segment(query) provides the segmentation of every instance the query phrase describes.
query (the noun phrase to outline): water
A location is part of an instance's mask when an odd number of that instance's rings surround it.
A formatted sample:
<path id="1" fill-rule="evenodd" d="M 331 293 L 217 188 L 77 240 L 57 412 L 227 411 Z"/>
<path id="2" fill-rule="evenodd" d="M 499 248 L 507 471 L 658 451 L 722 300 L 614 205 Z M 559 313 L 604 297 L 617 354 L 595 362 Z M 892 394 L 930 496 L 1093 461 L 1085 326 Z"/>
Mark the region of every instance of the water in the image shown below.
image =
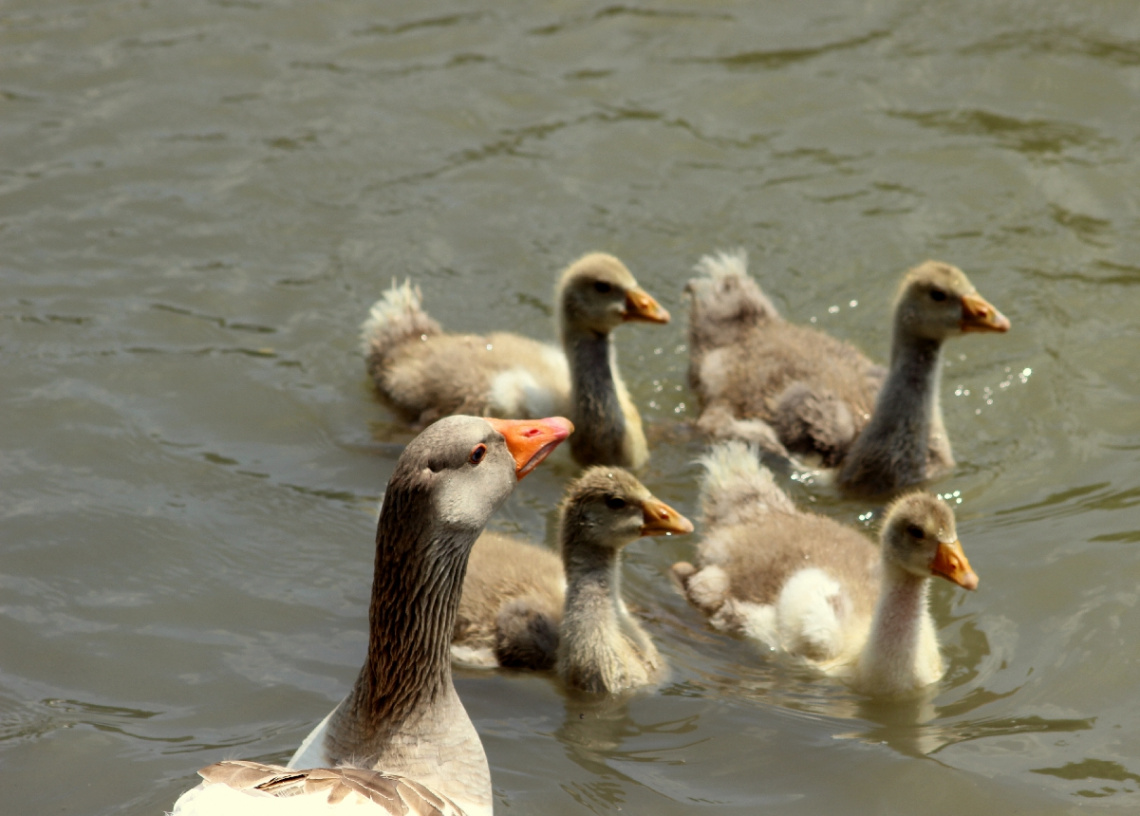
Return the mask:
<path id="1" fill-rule="evenodd" d="M 973 595 L 940 584 L 933 603 L 950 670 L 931 697 L 908 705 L 875 703 L 706 627 L 665 580 L 670 563 L 691 556 L 695 536 L 631 546 L 627 584 L 673 672 L 659 690 L 605 703 L 569 696 L 547 677 L 463 672 L 456 682 L 488 749 L 499 812 L 1050 814 L 1140 807 L 1140 714 L 1134 700 L 1140 638 L 1140 388 L 1136 365 L 1140 279 L 1140 10 L 1133 3 L 1042 0 L 603 4 L 183 2 L 9 0 L 0 7 L 0 343 L 4 362 L 0 440 L 0 813 L 161 814 L 207 763 L 232 756 L 282 761 L 346 690 L 362 658 L 375 505 L 407 435 L 373 399 L 357 351 L 356 325 L 391 278 L 414 277 L 431 313 L 452 329 L 507 329 L 549 338 L 553 279 L 562 266 L 593 248 L 615 252 L 676 317 L 668 327 L 626 326 L 618 339 L 624 374 L 647 422 L 654 456 L 643 480 L 661 497 L 695 516 L 694 396 L 686 389 L 684 284 L 701 253 L 742 245 L 779 308 L 886 357 L 888 305 L 902 270 L 931 256 L 958 264 L 1014 323 L 1008 336 L 972 336 L 949 345 L 942 397 L 959 467 L 932 487 L 956 500 L 961 537 L 982 584 Z M 495 527 L 550 541 L 553 506 L 574 469 L 563 455 L 532 474 L 495 520 Z M 870 508 L 814 486 L 791 485 L 796 499 L 857 525 Z"/>

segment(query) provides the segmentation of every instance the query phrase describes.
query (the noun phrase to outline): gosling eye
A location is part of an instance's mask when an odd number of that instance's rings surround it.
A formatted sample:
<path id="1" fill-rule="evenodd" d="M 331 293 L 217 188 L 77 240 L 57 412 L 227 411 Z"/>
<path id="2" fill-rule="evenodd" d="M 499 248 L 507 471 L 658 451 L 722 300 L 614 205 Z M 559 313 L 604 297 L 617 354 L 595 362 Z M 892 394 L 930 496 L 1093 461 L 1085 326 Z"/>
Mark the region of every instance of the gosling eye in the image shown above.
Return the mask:
<path id="1" fill-rule="evenodd" d="M 907 527 L 906 531 L 908 535 L 916 539 L 921 539 L 925 537 L 923 529 L 917 525 L 912 524 Z"/>
<path id="2" fill-rule="evenodd" d="M 606 294 L 612 291 L 612 286 L 610 283 L 603 281 L 596 281 L 593 285 L 595 291 L 601 294 Z"/>
<path id="3" fill-rule="evenodd" d="M 947 298 L 947 293 L 941 289 L 935 288 L 930 290 L 930 295 L 931 299 L 937 302 L 944 302 Z"/>
<path id="4" fill-rule="evenodd" d="M 617 496 L 611 496 L 606 496 L 605 503 L 607 507 L 613 510 L 619 510 L 624 508 L 627 506 L 627 502 L 623 499 Z"/>
<path id="5" fill-rule="evenodd" d="M 480 443 L 474 447 L 469 455 L 469 463 L 473 465 L 478 465 L 484 458 L 487 452 L 487 445 Z"/>

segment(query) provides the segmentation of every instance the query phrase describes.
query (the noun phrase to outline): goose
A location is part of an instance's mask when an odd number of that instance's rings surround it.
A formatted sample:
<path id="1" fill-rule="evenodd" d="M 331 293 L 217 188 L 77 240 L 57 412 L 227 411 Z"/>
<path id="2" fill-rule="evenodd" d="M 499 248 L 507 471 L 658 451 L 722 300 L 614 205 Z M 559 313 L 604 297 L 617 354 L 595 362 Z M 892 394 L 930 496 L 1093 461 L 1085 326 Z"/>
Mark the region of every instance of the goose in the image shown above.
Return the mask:
<path id="1" fill-rule="evenodd" d="M 930 260 L 905 273 L 895 301 L 889 368 L 878 367 L 852 346 L 816 330 L 785 321 L 748 273 L 746 254 L 742 251 L 703 257 L 695 269 L 704 275 L 690 281 L 690 382 L 702 406 L 697 426 L 715 439 L 739 439 L 757 444 L 765 452 L 788 458 L 793 453 L 818 457 L 823 468 L 838 468 L 835 481 L 845 492 L 870 495 L 888 494 L 948 472 L 955 465 L 940 406 L 941 348 L 945 340 L 970 332 L 1008 332 L 1011 322 L 981 296 L 960 268 Z"/>
<path id="2" fill-rule="evenodd" d="M 648 448 L 639 413 L 619 373 L 611 332 L 624 322 L 668 323 L 670 315 L 641 287 L 626 266 L 613 255 L 595 252 L 579 258 L 561 273 L 556 292 L 561 348 L 510 333 L 494 332 L 486 335 L 448 334 L 422 308 L 422 292 L 409 282 L 394 285 L 373 306 L 362 328 L 362 347 L 369 373 L 382 400 L 401 417 L 419 427 L 452 413 L 528 418 L 557 414 L 567 415 L 578 429 L 570 441 L 570 453 L 581 465 L 608 464 L 639 469 L 648 460 Z"/>
<path id="3" fill-rule="evenodd" d="M 473 546 L 452 642 L 452 656 L 458 663 L 544 670 L 555 669 L 566 686 L 586 691 L 612 693 L 657 682 L 665 666 L 648 634 L 629 613 L 621 596 L 621 550 L 642 536 L 683 535 L 693 531 L 692 522 L 656 497 L 636 478 L 624 469 L 596 466 L 588 469 L 567 487 L 560 511 L 559 537 L 561 558 L 545 549 L 502 535 L 486 533 Z"/>
<path id="4" fill-rule="evenodd" d="M 487 816 L 493 812 L 490 773 L 481 741 L 453 686 L 448 650 L 469 552 L 491 514 L 504 502 L 518 480 L 535 468 L 574 428 L 561 416 L 520 422 L 455 415 L 434 423 L 412 440 L 401 455 L 385 493 L 377 528 L 375 571 L 369 614 L 369 640 L 366 660 L 348 696 L 307 736 L 286 767 L 251 761 L 224 761 L 200 770 L 203 782 L 177 800 L 174 816 L 228 813 L 256 814 L 341 812 L 343 805 L 369 805 L 362 813 Z"/>
<path id="5" fill-rule="evenodd" d="M 672 569 L 690 603 L 706 615 L 715 628 L 757 639 L 773 648 L 796 656 L 863 693 L 885 697 L 909 697 L 943 677 L 944 666 L 927 600 L 931 577 L 940 577 L 971 591 L 979 584 L 958 540 L 953 511 L 943 500 L 920 490 L 899 496 L 884 512 L 879 548 L 855 530 L 826 517 L 798 510 L 760 463 L 755 447 L 739 441 L 717 444 L 701 461 L 706 470 L 701 487 L 701 505 L 706 529 L 698 550 L 698 566 L 679 561 Z"/>

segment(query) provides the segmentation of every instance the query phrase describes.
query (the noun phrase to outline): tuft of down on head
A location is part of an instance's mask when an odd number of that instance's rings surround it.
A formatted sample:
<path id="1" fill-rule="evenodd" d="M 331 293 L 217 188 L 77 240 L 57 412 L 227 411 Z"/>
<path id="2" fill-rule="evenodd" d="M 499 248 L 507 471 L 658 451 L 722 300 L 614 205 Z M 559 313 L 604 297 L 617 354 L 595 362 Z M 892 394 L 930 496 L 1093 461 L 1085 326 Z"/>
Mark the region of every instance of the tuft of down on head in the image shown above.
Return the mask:
<path id="1" fill-rule="evenodd" d="M 694 266 L 694 271 L 707 277 L 716 282 L 721 282 L 729 278 L 748 278 L 748 258 L 747 251 L 741 248 L 731 251 L 722 250 L 712 254 L 703 256 Z"/>
<path id="2" fill-rule="evenodd" d="M 958 539 L 954 512 L 945 501 L 925 491 L 917 491 L 901 496 L 890 504 L 884 514 L 881 533 L 884 560 L 919 578 L 941 577 L 967 589 L 976 589 L 979 579 L 971 568 Z"/>
<path id="3" fill-rule="evenodd" d="M 760 324 L 780 319 L 778 311 L 747 271 L 747 253 L 742 248 L 732 252 L 722 251 L 712 255 L 703 256 L 693 269 L 701 276 L 689 280 L 685 290 L 691 300 L 690 339 L 693 351 L 699 355 L 710 349 L 723 347 L 734 342 L 739 333 Z"/>

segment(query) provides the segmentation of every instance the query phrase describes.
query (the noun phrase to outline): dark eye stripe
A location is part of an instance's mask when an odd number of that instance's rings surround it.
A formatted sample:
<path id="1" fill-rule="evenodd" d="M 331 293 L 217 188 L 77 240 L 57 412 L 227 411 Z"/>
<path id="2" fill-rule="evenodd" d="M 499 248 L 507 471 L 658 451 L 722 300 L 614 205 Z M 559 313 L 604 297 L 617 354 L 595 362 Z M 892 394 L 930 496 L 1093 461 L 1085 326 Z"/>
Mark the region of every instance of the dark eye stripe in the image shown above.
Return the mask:
<path id="1" fill-rule="evenodd" d="M 924 538 L 924 531 L 918 526 L 913 524 L 908 526 L 906 530 L 907 534 L 917 539 L 920 539 Z"/>
<path id="2" fill-rule="evenodd" d="M 932 289 L 930 292 L 930 296 L 934 301 L 939 302 L 945 301 L 947 298 L 947 293 L 940 289 Z"/>
<path id="3" fill-rule="evenodd" d="M 612 288 L 611 284 L 607 282 L 602 281 L 598 281 L 594 283 L 594 288 L 596 292 L 605 294 L 610 292 Z"/>

